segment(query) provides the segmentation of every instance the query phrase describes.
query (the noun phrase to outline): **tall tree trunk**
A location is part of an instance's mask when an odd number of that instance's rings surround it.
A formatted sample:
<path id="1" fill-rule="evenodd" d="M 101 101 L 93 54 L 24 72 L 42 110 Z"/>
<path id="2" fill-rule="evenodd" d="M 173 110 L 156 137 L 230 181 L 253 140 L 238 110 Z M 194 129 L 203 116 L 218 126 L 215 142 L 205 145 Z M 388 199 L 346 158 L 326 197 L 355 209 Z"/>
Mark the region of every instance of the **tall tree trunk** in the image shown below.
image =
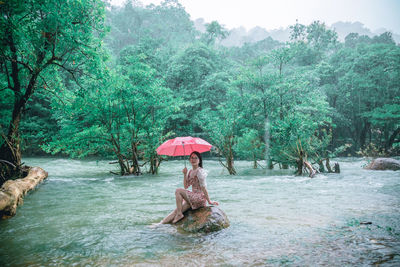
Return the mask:
<path id="1" fill-rule="evenodd" d="M 398 134 L 400 134 L 400 127 L 398 128 L 397 128 L 389 138 L 385 144 L 385 152 L 389 152 L 388 151 L 392 146 Z"/>
<path id="2" fill-rule="evenodd" d="M 227 168 L 229 172 L 230 175 L 236 175 L 236 171 L 234 167 L 234 164 L 233 155 L 230 155 L 226 160 Z"/>
<path id="3" fill-rule="evenodd" d="M 11 74 L 8 78 L 8 83 L 9 87 L 14 91 L 14 105 L 12 115 L 9 126 L 7 136 L 1 136 L 5 139 L 4 142 L 0 148 L 0 159 L 10 162 L 16 166 L 16 168 L 10 168 L 10 166 L 2 165 L 1 169 L 1 173 L 8 176 L 3 178 L 7 180 L 20 175 L 21 159 L 19 127 L 22 111 L 25 105 L 24 97 L 21 93 L 21 84 L 19 78 L 19 70 L 17 62 L 18 62 L 17 50 L 14 42 L 13 35 L 11 29 L 7 28 L 6 33 L 8 41 L 8 45 L 10 49 L 12 58 L 11 65 Z M 13 85 L 11 88 L 10 77 L 13 81 Z M 7 70 L 7 76 L 9 73 Z M 7 64 L 5 67 L 7 68 Z"/>
<path id="4" fill-rule="evenodd" d="M 272 161 L 273 160 L 269 160 L 268 165 L 268 167 L 271 171 L 274 167 L 274 165 Z"/>
<path id="5" fill-rule="evenodd" d="M 319 172 L 324 173 L 325 172 L 325 168 L 323 164 L 323 160 L 321 158 L 318 162 L 319 168 Z"/>
<path id="6" fill-rule="evenodd" d="M 14 107 L 10 124 L 7 136 L 3 136 L 4 141 L 0 149 L 0 159 L 7 161 L 15 165 L 15 168 L 5 164 L 0 165 L 1 167 L 1 176 L 0 184 L 3 181 L 21 176 L 22 175 L 21 156 L 20 144 L 19 127 L 21 118 L 22 108 L 20 101 L 16 101 Z"/>
<path id="7" fill-rule="evenodd" d="M 369 130 L 370 126 L 370 123 L 366 121 L 364 122 L 364 126 L 360 134 L 360 148 L 364 148 L 365 146 L 367 134 Z"/>
<path id="8" fill-rule="evenodd" d="M 122 154 L 120 148 L 120 146 L 114 135 L 111 134 L 111 142 L 113 146 L 113 150 L 118 159 L 118 163 L 120 167 L 120 175 L 124 175 L 129 173 L 129 167 L 127 163 L 125 162 L 125 158 Z"/>
<path id="9" fill-rule="evenodd" d="M 19 127 L 22 114 L 27 102 L 32 95 L 34 91 L 38 77 L 42 69 L 41 65 L 45 57 L 46 50 L 48 46 L 48 43 L 44 42 L 44 49 L 37 52 L 37 56 L 35 64 L 36 68 L 30 68 L 28 83 L 23 94 L 20 79 L 20 69 L 18 65 L 18 57 L 17 50 L 11 30 L 9 28 L 6 32 L 7 38 L 7 45 L 9 46 L 11 53 L 11 74 L 8 78 L 8 87 L 13 90 L 15 98 L 14 99 L 14 105 L 7 136 L 3 136 L 4 142 L 0 148 L 0 159 L 10 162 L 16 166 L 16 168 L 12 168 L 8 165 L 1 165 L 0 170 L 1 175 L 5 175 L 8 177 L 1 177 L 4 179 L 10 179 L 22 175 L 21 157 Z M 9 82 L 11 77 L 13 85 Z M 53 59 L 49 61 L 47 65 L 51 63 Z"/>
<path id="10" fill-rule="evenodd" d="M 159 159 L 157 155 L 152 155 L 150 159 L 150 171 L 148 171 L 152 174 L 157 174 L 158 172 L 161 161 Z"/>
<path id="11" fill-rule="evenodd" d="M 334 165 L 334 172 L 336 173 L 340 173 L 340 166 L 338 162 L 337 161 Z"/>
<path id="12" fill-rule="evenodd" d="M 267 165 L 269 169 L 273 169 L 273 166 L 270 154 L 270 123 L 268 113 L 265 113 L 265 133 L 264 138 L 265 148 L 265 152 Z M 265 108 L 266 110 L 266 106 L 264 104 Z"/>
<path id="13" fill-rule="evenodd" d="M 139 161 L 137 153 L 137 147 L 136 143 L 132 143 L 131 145 L 132 151 L 132 166 L 133 168 L 132 173 L 137 174 L 141 174 L 140 165 L 139 166 Z"/>
<path id="14" fill-rule="evenodd" d="M 224 148 L 225 152 L 223 153 L 225 157 L 226 162 L 225 164 L 220 161 L 220 162 L 228 171 L 230 175 L 236 175 L 236 171 L 234 167 L 234 160 L 232 147 L 233 145 L 233 141 L 232 143 L 233 136 L 231 136 L 226 138 L 226 143 L 224 144 Z"/>
<path id="15" fill-rule="evenodd" d="M 129 166 L 126 165 L 124 158 L 121 154 L 118 154 L 117 157 L 118 157 L 118 161 L 120 168 L 120 174 L 123 175 L 128 174 L 129 172 Z"/>
<path id="16" fill-rule="evenodd" d="M 303 160 L 303 156 L 301 155 L 299 155 L 299 159 L 296 161 L 297 167 L 297 169 L 295 174 L 298 175 L 302 175 L 304 162 Z"/>
<path id="17" fill-rule="evenodd" d="M 333 172 L 331 166 L 330 165 L 330 161 L 328 157 L 326 159 L 326 167 L 329 173 L 332 173 Z"/>

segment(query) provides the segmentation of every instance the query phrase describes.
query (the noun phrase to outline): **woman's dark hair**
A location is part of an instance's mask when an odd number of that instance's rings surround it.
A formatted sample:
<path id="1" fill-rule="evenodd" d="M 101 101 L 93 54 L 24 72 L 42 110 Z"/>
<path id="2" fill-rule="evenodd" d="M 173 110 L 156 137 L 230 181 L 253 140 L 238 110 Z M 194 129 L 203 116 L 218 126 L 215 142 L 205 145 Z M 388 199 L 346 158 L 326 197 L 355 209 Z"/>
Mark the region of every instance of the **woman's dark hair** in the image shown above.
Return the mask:
<path id="1" fill-rule="evenodd" d="M 194 151 L 190 154 L 190 158 L 194 153 L 199 159 L 199 167 L 203 168 L 201 167 L 203 167 L 202 162 L 202 158 L 200 153 L 196 151 Z"/>

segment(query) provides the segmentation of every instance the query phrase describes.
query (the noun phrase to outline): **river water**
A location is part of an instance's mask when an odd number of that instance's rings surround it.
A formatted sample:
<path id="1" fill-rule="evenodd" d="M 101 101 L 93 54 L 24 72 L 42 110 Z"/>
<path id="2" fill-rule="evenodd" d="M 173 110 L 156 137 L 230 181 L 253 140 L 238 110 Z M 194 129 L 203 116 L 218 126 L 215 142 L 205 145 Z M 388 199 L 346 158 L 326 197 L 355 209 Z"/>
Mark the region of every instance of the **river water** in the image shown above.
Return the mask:
<path id="1" fill-rule="evenodd" d="M 154 265 L 173 266 L 177 265 L 200 266 L 339 266 L 358 265 L 400 266 L 400 171 L 371 171 L 361 169 L 366 163 L 365 159 L 345 158 L 337 159 L 341 166 L 341 174 L 320 174 L 313 178 L 293 176 L 293 170 L 275 170 L 251 169 L 252 163 L 245 161 L 235 162 L 239 174 L 231 177 L 216 160 L 204 160 L 204 166 L 209 172 L 207 183 L 211 199 L 220 202 L 220 207 L 228 216 L 231 226 L 217 233 L 205 234 L 190 234 L 179 232 L 172 224 L 153 228 L 152 224 L 159 221 L 173 209 L 175 204 L 174 196 L 175 188 L 182 187 L 182 175 L 183 161 L 173 161 L 163 162 L 159 175 L 150 175 L 118 177 L 109 173 L 114 167 L 106 161 L 47 158 L 25 158 L 25 163 L 32 166 L 40 166 L 50 173 L 48 179 L 25 197 L 24 204 L 18 208 L 16 217 L 0 222 L 0 266 L 143 266 Z"/>

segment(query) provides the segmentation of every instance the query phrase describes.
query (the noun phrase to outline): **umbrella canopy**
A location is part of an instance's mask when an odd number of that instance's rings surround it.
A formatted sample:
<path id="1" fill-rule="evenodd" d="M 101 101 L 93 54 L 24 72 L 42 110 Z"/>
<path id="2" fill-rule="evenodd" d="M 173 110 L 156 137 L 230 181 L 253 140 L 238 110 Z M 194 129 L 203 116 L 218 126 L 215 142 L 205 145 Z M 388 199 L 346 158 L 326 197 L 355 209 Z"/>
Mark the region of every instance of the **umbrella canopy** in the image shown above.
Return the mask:
<path id="1" fill-rule="evenodd" d="M 161 155 L 176 156 L 181 156 L 190 155 L 194 151 L 200 152 L 200 153 L 208 151 L 211 149 L 212 145 L 200 138 L 196 137 L 186 136 L 188 137 L 178 137 L 166 141 L 156 149 L 157 154 Z"/>

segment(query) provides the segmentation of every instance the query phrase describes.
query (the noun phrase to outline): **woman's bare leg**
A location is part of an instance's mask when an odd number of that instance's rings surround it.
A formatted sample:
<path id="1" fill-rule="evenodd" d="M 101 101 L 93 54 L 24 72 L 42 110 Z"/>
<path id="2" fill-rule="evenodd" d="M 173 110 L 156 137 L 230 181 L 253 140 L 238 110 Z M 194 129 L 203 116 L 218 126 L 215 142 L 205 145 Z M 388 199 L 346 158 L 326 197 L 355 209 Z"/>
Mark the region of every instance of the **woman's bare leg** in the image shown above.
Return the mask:
<path id="1" fill-rule="evenodd" d="M 175 217 L 176 213 L 176 209 L 173 211 L 160 222 L 162 224 L 167 224 L 172 222 Z M 190 208 L 190 204 L 185 201 L 183 201 L 182 208 L 182 212 L 184 212 Z"/>
<path id="2" fill-rule="evenodd" d="M 175 209 L 160 222 L 162 224 L 167 224 L 171 222 L 172 222 L 172 221 L 174 218 L 176 214 L 176 209 Z"/>
<path id="3" fill-rule="evenodd" d="M 188 204 L 189 202 L 189 200 L 187 195 L 186 190 L 182 189 L 183 188 L 178 188 L 175 193 L 176 197 L 176 205 L 177 205 L 175 217 L 172 223 L 176 223 L 177 222 L 185 216 L 183 214 L 183 210 L 182 203 L 184 199 Z"/>

